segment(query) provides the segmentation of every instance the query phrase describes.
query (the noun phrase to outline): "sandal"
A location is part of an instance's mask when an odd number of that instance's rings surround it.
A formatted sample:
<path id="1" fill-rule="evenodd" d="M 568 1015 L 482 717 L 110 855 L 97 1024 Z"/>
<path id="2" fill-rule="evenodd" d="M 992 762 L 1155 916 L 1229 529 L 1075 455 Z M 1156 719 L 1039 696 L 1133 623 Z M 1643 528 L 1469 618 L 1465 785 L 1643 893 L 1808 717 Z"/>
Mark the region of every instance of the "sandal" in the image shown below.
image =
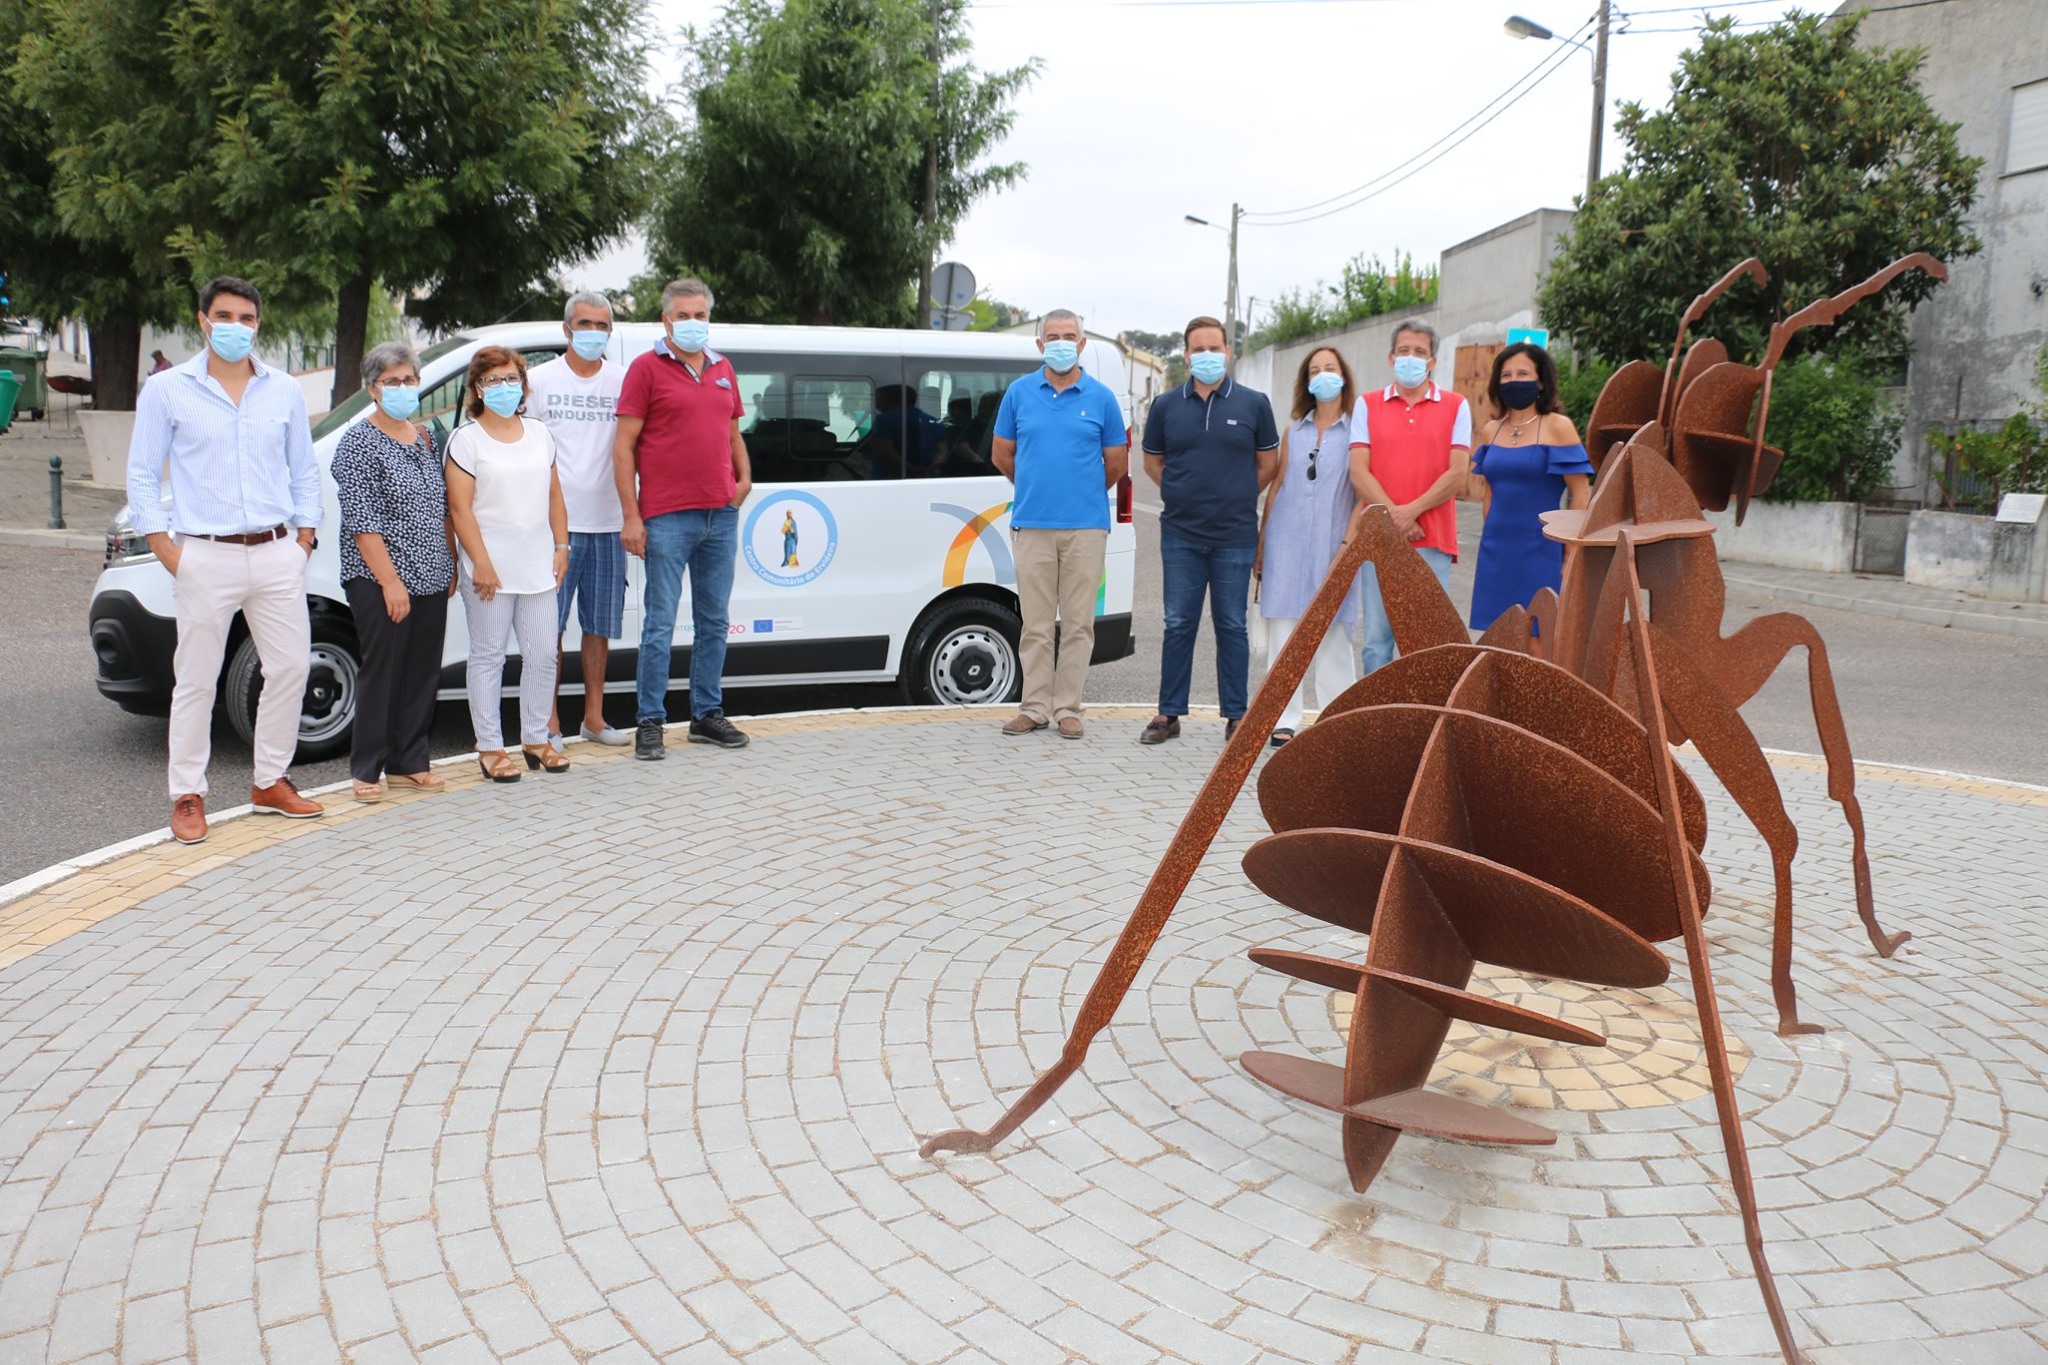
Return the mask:
<path id="1" fill-rule="evenodd" d="M 494 783 L 516 783 L 522 778 L 506 751 L 501 750 L 478 753 L 478 762 L 484 776 Z"/>
<path id="2" fill-rule="evenodd" d="M 382 800 L 385 793 L 382 782 L 366 782 L 357 779 L 353 783 L 353 798 L 360 803 L 374 803 Z"/>
<path id="3" fill-rule="evenodd" d="M 550 744 L 537 747 L 522 745 L 522 751 L 528 770 L 540 770 L 551 775 L 565 773 L 571 766 L 567 757 Z"/>
<path id="4" fill-rule="evenodd" d="M 446 791 L 446 781 L 430 771 L 414 774 L 396 774 L 387 776 L 395 791 L 399 783 L 406 784 L 405 789 L 431 793 Z"/>

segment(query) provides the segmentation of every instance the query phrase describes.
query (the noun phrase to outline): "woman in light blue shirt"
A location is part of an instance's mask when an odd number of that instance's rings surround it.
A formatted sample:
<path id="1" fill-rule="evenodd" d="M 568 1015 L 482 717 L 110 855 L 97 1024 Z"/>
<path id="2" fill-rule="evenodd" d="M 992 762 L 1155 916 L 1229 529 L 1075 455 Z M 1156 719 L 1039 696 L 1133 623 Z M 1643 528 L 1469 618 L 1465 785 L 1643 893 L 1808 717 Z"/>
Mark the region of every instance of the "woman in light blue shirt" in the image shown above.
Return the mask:
<path id="1" fill-rule="evenodd" d="M 1333 348 L 1320 348 L 1308 354 L 1297 371 L 1290 422 L 1280 436 L 1281 473 L 1266 503 L 1254 573 L 1258 580 L 1259 610 L 1267 625 L 1267 660 L 1276 659 L 1326 575 L 1344 534 L 1355 500 L 1349 477 L 1350 419 L 1356 392 L 1347 361 Z M 1305 688 L 1312 678 L 1319 706 L 1326 706 L 1358 679 L 1359 597 L 1355 585 L 1315 653 L 1308 675 L 1290 697 L 1270 743 L 1276 748 L 1291 740 L 1301 722 Z"/>

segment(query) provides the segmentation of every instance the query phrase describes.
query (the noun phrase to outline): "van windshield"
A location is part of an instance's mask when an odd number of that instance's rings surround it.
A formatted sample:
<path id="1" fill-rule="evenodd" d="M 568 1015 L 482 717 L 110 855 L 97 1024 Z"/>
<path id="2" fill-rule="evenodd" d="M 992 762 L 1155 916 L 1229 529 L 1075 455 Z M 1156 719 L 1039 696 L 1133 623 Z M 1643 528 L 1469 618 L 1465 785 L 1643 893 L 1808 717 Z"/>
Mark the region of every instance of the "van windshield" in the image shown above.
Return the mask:
<path id="1" fill-rule="evenodd" d="M 314 424 L 311 435 L 316 442 L 331 433 L 347 426 L 366 410 L 370 401 L 366 389 L 359 389 Z M 430 346 L 419 354 L 423 371 L 435 360 L 474 340 L 468 334 L 459 333 Z"/>

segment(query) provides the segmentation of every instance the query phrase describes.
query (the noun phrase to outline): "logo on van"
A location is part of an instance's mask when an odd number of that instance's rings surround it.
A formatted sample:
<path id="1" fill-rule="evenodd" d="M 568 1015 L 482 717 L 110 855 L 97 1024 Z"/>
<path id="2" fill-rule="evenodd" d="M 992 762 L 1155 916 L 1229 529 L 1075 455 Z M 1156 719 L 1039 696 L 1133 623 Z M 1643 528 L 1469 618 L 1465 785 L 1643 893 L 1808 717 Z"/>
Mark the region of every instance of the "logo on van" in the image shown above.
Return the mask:
<path id="1" fill-rule="evenodd" d="M 954 504 L 936 503 L 930 505 L 931 510 L 959 518 L 964 524 L 949 546 L 942 572 L 942 586 L 950 588 L 965 584 L 967 563 L 971 550 L 978 541 L 989 554 L 994 581 L 1000 585 L 1015 586 L 1016 576 L 1011 551 L 1005 540 L 994 528 L 994 523 L 1010 509 L 1011 504 L 1007 501 L 978 512 Z"/>
<path id="2" fill-rule="evenodd" d="M 776 587 L 796 587 L 821 577 L 836 556 L 838 532 L 835 518 L 824 502 L 809 493 L 792 490 L 775 494 L 761 501 L 748 516 L 740 538 L 745 562 L 761 579 Z"/>

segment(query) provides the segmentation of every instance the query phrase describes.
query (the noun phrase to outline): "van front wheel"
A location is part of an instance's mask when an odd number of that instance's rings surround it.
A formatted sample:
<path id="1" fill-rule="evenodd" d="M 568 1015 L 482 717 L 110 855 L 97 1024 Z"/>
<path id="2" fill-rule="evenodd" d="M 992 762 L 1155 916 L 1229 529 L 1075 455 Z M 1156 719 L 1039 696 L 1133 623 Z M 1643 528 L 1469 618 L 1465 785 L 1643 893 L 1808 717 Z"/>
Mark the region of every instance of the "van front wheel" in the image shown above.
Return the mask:
<path id="1" fill-rule="evenodd" d="M 972 598 L 948 603 L 929 613 L 913 631 L 899 683 L 908 702 L 924 705 L 969 705 L 1017 702 L 1023 693 L 1018 648 L 1022 622 L 1016 613 L 1002 604 Z"/>
<path id="2" fill-rule="evenodd" d="M 351 621 L 325 614 L 315 614 L 311 624 L 310 672 L 301 705 L 296 760 L 306 762 L 327 758 L 348 750 L 356 710 L 360 653 Z M 253 639 L 245 638 L 233 655 L 221 683 L 220 704 L 233 729 L 244 741 L 253 741 L 257 707 L 262 687 L 261 665 Z"/>

